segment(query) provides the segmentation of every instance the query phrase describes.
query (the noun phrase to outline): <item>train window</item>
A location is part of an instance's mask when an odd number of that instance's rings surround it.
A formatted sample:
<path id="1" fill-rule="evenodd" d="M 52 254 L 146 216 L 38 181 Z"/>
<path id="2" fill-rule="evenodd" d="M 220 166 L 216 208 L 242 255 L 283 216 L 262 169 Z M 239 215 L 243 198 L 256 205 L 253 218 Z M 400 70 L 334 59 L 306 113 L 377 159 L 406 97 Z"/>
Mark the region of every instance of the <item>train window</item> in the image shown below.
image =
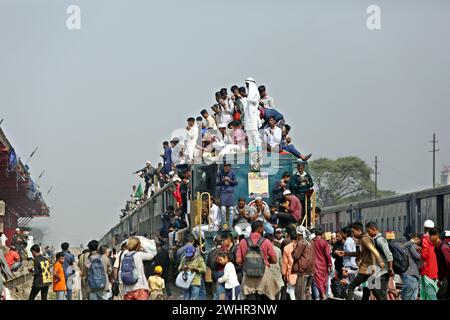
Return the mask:
<path id="1" fill-rule="evenodd" d="M 384 218 L 381 218 L 381 220 L 380 231 L 384 231 Z"/>
<path id="2" fill-rule="evenodd" d="M 407 226 L 407 216 L 404 216 L 403 225 L 403 230 L 406 230 Z"/>
<path id="3" fill-rule="evenodd" d="M 195 168 L 195 171 L 193 185 L 194 195 L 198 192 L 202 193 L 203 192 L 210 192 L 212 197 L 216 197 L 216 187 L 217 165 L 207 165 Z"/>
<path id="4" fill-rule="evenodd" d="M 397 227 L 398 231 L 400 231 L 402 230 L 401 226 L 401 222 L 402 218 L 401 215 L 398 219 L 398 229 Z"/>
<path id="5" fill-rule="evenodd" d="M 395 231 L 396 223 L 395 225 L 395 220 L 396 220 L 394 216 L 392 219 L 392 231 Z"/>

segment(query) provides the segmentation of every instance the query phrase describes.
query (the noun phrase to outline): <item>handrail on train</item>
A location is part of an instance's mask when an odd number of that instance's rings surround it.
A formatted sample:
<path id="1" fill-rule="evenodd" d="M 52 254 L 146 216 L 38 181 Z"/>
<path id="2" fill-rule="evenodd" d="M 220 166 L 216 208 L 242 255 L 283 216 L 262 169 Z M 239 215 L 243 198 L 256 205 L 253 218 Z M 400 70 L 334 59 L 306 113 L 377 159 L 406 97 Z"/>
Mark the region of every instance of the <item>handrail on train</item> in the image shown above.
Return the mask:
<path id="1" fill-rule="evenodd" d="M 206 194 L 207 198 L 208 212 L 208 228 L 210 228 L 211 224 L 212 221 L 210 216 L 211 204 L 211 194 L 208 192 L 197 192 L 195 209 L 196 209 L 195 218 L 196 219 L 198 219 L 198 224 L 194 223 L 196 222 L 195 219 L 193 225 L 197 227 L 199 231 L 199 245 L 201 249 L 203 245 L 203 240 L 201 234 L 202 217 L 203 203 L 203 198 Z"/>

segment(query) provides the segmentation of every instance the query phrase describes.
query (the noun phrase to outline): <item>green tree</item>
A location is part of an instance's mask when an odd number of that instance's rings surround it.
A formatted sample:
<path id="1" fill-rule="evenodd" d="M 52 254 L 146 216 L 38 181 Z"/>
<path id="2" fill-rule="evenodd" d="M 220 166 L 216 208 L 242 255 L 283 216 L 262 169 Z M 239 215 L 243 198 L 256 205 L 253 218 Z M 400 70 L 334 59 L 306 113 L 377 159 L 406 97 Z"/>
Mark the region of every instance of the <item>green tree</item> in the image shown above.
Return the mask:
<path id="1" fill-rule="evenodd" d="M 318 189 L 318 201 L 321 206 L 330 206 L 343 203 L 373 199 L 374 198 L 375 184 L 371 177 L 373 170 L 360 158 L 352 156 L 332 160 L 325 158 L 314 160 L 309 163 L 309 169 L 313 177 L 315 185 Z M 393 191 L 378 191 L 378 197 L 396 194 Z"/>

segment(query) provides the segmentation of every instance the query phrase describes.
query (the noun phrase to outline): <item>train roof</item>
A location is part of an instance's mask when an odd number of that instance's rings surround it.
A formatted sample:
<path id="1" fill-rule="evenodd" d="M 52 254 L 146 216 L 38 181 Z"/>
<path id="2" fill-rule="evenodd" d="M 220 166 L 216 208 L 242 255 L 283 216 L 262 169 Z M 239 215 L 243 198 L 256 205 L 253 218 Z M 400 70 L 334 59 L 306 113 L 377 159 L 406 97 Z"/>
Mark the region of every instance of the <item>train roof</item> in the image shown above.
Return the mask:
<path id="1" fill-rule="evenodd" d="M 441 195 L 446 194 L 450 194 L 450 185 L 445 186 L 436 187 L 408 193 L 386 197 L 384 198 L 373 200 L 358 202 L 354 202 L 338 205 L 326 207 L 322 209 L 322 214 L 330 213 L 335 212 L 346 210 L 352 208 L 367 208 L 407 201 L 413 198 L 421 198 L 425 197 Z"/>

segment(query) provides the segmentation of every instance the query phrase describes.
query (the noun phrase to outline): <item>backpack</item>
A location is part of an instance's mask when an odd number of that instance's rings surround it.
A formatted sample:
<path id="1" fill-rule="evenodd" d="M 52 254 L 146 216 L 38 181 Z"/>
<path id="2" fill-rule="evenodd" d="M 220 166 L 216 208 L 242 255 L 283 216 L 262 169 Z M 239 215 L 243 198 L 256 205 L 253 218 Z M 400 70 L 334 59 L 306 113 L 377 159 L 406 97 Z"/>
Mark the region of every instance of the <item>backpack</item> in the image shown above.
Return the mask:
<path id="1" fill-rule="evenodd" d="M 388 242 L 389 248 L 393 256 L 393 269 L 394 273 L 400 275 L 406 272 L 409 267 L 409 260 L 407 252 L 397 243 L 392 242 Z M 378 240 L 380 237 L 376 239 L 375 243 L 378 251 L 384 256 L 384 253 L 378 245 Z"/>
<path id="2" fill-rule="evenodd" d="M 123 284 L 126 285 L 133 285 L 137 283 L 139 278 L 138 274 L 137 273 L 136 267 L 134 259 L 134 256 L 136 252 L 130 252 L 126 253 L 122 261 L 121 270 L 120 268 L 121 274 L 121 279 Z"/>
<path id="3" fill-rule="evenodd" d="M 92 260 L 89 256 L 89 260 L 91 263 L 90 267 L 88 271 L 87 283 L 90 289 L 97 290 L 104 289 L 106 285 L 107 281 L 106 277 L 106 273 L 104 269 L 103 264 L 101 260 L 101 256 L 100 255 Z"/>
<path id="4" fill-rule="evenodd" d="M 261 251 L 261 246 L 265 238 L 261 237 L 258 241 L 256 245 L 252 243 L 251 238 L 246 238 L 246 243 L 247 241 L 248 248 L 247 252 L 245 256 L 245 261 L 243 266 L 243 270 L 244 274 L 248 277 L 254 278 L 258 278 L 263 276 L 265 271 L 265 264 L 262 252 Z"/>

